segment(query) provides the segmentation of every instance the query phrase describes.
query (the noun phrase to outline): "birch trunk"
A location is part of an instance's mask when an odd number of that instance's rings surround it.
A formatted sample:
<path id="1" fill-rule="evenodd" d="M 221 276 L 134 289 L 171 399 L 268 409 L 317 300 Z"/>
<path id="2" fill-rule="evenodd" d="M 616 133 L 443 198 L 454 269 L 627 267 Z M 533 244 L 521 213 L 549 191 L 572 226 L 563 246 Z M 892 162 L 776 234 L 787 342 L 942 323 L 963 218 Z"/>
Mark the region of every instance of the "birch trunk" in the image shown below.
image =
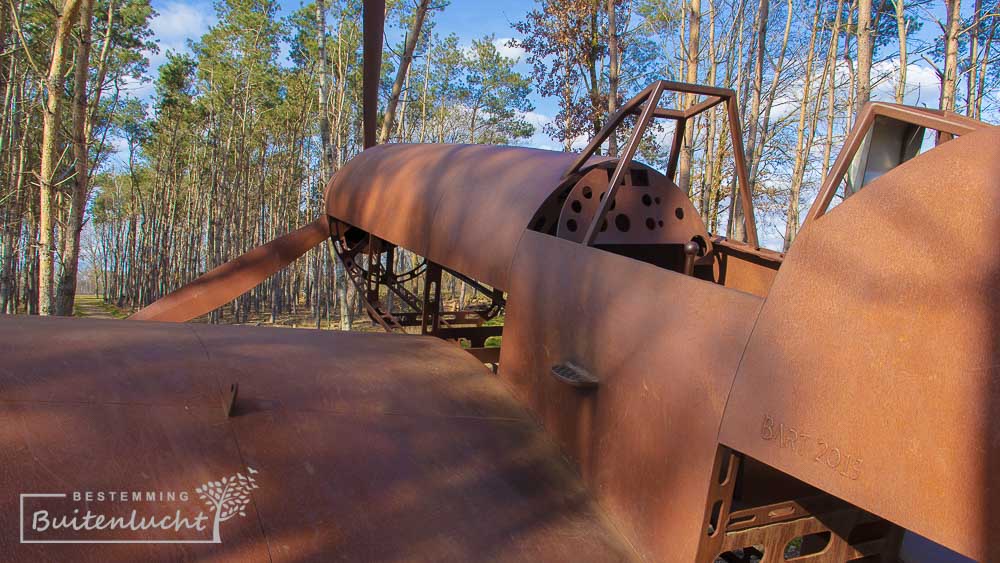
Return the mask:
<path id="1" fill-rule="evenodd" d="M 961 0 L 945 0 L 947 11 L 947 19 L 944 32 L 945 64 L 941 77 L 941 84 L 940 109 L 953 112 L 956 106 L 956 81 L 957 83 L 959 37 L 961 22 Z M 947 141 L 952 136 L 939 132 L 937 136 L 937 144 Z"/>
<path id="2" fill-rule="evenodd" d="M 689 0 L 688 7 L 689 32 L 686 59 L 686 82 L 691 83 L 697 83 L 698 77 L 700 34 L 701 0 Z M 684 132 L 683 144 L 678 165 L 678 187 L 691 197 L 691 169 L 693 158 L 693 150 L 695 123 L 689 123 Z M 685 109 L 695 104 L 695 95 L 686 93 L 684 104 Z"/>
<path id="3" fill-rule="evenodd" d="M 807 142 L 806 133 L 808 119 L 811 88 L 812 71 L 815 55 L 815 49 L 821 5 L 821 1 L 817 1 L 812 23 L 812 28 L 806 58 L 805 74 L 803 82 L 803 95 L 799 110 L 796 139 L 795 158 L 786 217 L 786 224 L 783 250 L 787 252 L 798 230 L 799 224 L 799 202 L 807 155 L 811 147 L 811 134 Z"/>
<path id="4" fill-rule="evenodd" d="M 857 59 L 855 106 L 855 115 L 859 114 L 861 110 L 870 99 L 871 79 L 870 75 L 871 71 L 873 48 L 871 22 L 871 0 L 858 0 L 857 43 L 858 52 Z"/>
<path id="5" fill-rule="evenodd" d="M 615 0 L 607 0 L 608 33 L 609 67 L 608 120 L 617 111 L 617 102 L 620 77 L 619 58 L 619 44 L 616 23 Z M 608 155 L 614 157 L 618 155 L 617 131 L 612 130 L 609 139 Z"/>
<path id="6" fill-rule="evenodd" d="M 893 0 L 898 32 L 898 37 L 900 65 L 898 73 L 898 81 L 895 90 L 895 99 L 896 103 L 900 104 L 904 103 L 906 87 L 908 62 L 907 41 L 907 21 L 905 17 L 905 0 Z"/>

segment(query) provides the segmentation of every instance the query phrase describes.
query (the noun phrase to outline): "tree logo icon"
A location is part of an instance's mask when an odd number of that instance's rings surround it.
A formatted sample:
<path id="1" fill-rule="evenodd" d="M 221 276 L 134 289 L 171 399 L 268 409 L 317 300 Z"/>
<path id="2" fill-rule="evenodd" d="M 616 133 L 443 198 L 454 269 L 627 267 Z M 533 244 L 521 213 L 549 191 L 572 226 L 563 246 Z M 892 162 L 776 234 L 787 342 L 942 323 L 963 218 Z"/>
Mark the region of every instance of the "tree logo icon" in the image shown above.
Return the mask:
<path id="1" fill-rule="evenodd" d="M 213 543 L 221 543 L 220 530 L 220 524 L 238 515 L 242 517 L 246 516 L 245 509 L 251 500 L 250 491 L 259 488 L 253 475 L 259 472 L 247 466 L 247 475 L 239 472 L 227 477 L 223 477 L 220 481 L 210 481 L 195 489 L 199 496 L 215 513 L 213 529 Z"/>

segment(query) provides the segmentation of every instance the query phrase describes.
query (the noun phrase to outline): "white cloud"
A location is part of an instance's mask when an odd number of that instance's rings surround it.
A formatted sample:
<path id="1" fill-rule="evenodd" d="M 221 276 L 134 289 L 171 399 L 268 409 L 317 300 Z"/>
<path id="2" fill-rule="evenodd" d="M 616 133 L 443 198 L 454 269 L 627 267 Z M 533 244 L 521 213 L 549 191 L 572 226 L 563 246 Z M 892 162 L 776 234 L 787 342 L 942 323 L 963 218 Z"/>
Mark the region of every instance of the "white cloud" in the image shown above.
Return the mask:
<path id="1" fill-rule="evenodd" d="M 200 39 L 216 21 L 214 13 L 209 5 L 192 4 L 176 1 L 169 1 L 157 10 L 158 14 L 151 19 L 150 27 L 159 46 L 159 53 L 147 53 L 150 63 L 151 74 L 155 75 L 156 71 L 166 60 L 166 50 L 179 53 L 188 52 L 187 41 Z"/>
<path id="2" fill-rule="evenodd" d="M 940 80 L 935 70 L 922 64 L 911 64 L 907 65 L 906 87 L 904 97 L 904 104 L 925 107 L 938 107 L 940 94 Z M 900 62 L 899 57 L 874 64 L 872 76 L 880 79 L 874 87 L 872 93 L 872 99 L 880 101 L 895 101 L 895 89 L 898 83 Z"/>
<path id="3" fill-rule="evenodd" d="M 521 112 L 520 116 L 526 121 L 535 127 L 535 132 L 531 137 L 522 141 L 525 146 L 549 150 L 562 150 L 552 145 L 552 140 L 544 131 L 544 126 L 552 121 L 553 117 L 534 111 L 527 112 Z"/>
<path id="4" fill-rule="evenodd" d="M 531 111 L 522 113 L 522 118 L 529 123 L 533 125 L 537 128 L 540 128 L 552 121 L 552 118 L 546 115 L 533 111 Z"/>
<path id="5" fill-rule="evenodd" d="M 525 54 L 525 50 L 519 47 L 515 47 L 508 45 L 512 38 L 499 38 L 494 41 L 494 45 L 499 53 L 500 54 L 505 57 L 517 61 Z"/>
<path id="6" fill-rule="evenodd" d="M 183 3 L 183 2 L 172 1 L 166 3 L 163 8 L 159 9 L 157 16 L 153 18 L 150 26 L 156 37 L 165 42 L 181 42 L 190 38 L 198 38 L 207 31 L 208 27 L 215 22 L 215 16 L 210 12 L 204 11 L 202 6 Z"/>
<path id="7" fill-rule="evenodd" d="M 904 96 L 904 104 L 922 107 L 937 107 L 939 102 L 940 82 L 934 70 L 922 64 L 912 64 L 907 65 L 907 84 Z M 874 63 L 871 74 L 872 85 L 871 98 L 874 101 L 895 102 L 895 86 L 898 82 L 900 61 L 898 57 Z M 801 77 L 796 77 L 779 91 L 771 108 L 770 119 L 772 123 L 780 121 L 800 109 L 803 94 L 804 82 Z M 838 61 L 836 72 L 837 94 L 845 95 L 852 76 L 845 62 Z M 812 96 L 815 96 L 815 90 L 822 78 L 823 68 L 816 68 L 812 82 Z"/>

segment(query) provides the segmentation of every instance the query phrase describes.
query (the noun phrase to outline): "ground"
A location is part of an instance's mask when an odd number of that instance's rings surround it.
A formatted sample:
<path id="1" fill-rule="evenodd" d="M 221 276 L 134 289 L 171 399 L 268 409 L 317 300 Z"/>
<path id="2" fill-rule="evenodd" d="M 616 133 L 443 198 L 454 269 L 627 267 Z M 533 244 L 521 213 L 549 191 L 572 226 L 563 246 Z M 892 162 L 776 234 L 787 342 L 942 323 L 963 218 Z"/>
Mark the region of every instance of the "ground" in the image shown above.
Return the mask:
<path id="1" fill-rule="evenodd" d="M 128 314 L 112 305 L 104 303 L 101 297 L 92 295 L 76 295 L 74 303 L 74 316 L 82 317 L 112 319 L 119 318 L 125 318 Z"/>
<path id="2" fill-rule="evenodd" d="M 223 324 L 238 324 L 258 326 L 273 326 L 297 328 L 320 328 L 330 330 L 340 330 L 339 321 L 335 319 L 323 319 L 320 327 L 316 327 L 316 321 L 310 308 L 302 306 L 294 313 L 282 313 L 272 324 L 269 313 L 251 314 L 249 321 L 242 323 L 234 323 L 227 321 Z M 78 294 L 75 299 L 74 316 L 79 317 L 114 319 L 124 319 L 134 311 L 117 307 L 112 304 L 104 303 L 101 297 L 89 294 Z M 381 328 L 370 321 L 364 314 L 355 317 L 351 330 L 361 332 L 382 332 Z M 443 305 L 445 310 L 455 310 L 458 304 L 453 300 L 444 300 Z M 500 346 L 500 337 L 491 337 L 486 341 L 486 346 Z M 490 325 L 503 324 L 503 315 L 484 323 Z M 207 322 L 207 316 L 192 320 L 192 322 Z M 419 333 L 419 327 L 411 327 L 408 332 Z M 485 298 L 479 298 L 482 304 L 486 303 Z"/>

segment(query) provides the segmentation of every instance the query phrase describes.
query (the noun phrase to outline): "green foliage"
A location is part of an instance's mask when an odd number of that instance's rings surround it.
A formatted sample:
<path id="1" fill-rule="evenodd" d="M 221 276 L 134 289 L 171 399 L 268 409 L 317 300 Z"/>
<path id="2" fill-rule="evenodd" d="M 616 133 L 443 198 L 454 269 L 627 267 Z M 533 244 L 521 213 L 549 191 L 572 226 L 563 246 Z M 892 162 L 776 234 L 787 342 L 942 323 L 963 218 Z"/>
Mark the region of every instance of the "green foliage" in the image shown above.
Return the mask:
<path id="1" fill-rule="evenodd" d="M 513 70 L 515 61 L 500 54 L 495 45 L 495 36 L 491 35 L 474 42 L 464 62 L 466 69 L 465 83 L 461 98 L 472 115 L 470 127 L 470 141 L 491 144 L 501 144 L 532 136 L 535 128 L 523 118 L 523 113 L 535 110 L 528 97 L 531 91 L 528 79 Z"/>
<path id="2" fill-rule="evenodd" d="M 119 80 L 127 77 L 136 80 L 140 79 L 148 68 L 148 61 L 143 52 L 158 52 L 158 47 L 154 40 L 152 31 L 149 26 L 152 17 L 156 14 L 148 0 L 114 0 L 113 6 L 109 3 L 113 0 L 100 0 L 95 2 L 94 38 L 97 45 L 109 33 L 108 22 L 109 8 L 111 12 L 110 40 L 116 46 L 109 54 L 108 66 L 110 74 Z M 96 56 L 100 56 L 99 49 L 95 49 Z"/>
<path id="3" fill-rule="evenodd" d="M 156 100 L 155 104 L 160 117 L 167 120 L 180 118 L 187 111 L 191 108 L 196 91 L 194 82 L 196 65 L 195 59 L 189 55 L 175 53 L 168 50 L 166 54 L 166 62 L 161 65 L 155 85 Z"/>

